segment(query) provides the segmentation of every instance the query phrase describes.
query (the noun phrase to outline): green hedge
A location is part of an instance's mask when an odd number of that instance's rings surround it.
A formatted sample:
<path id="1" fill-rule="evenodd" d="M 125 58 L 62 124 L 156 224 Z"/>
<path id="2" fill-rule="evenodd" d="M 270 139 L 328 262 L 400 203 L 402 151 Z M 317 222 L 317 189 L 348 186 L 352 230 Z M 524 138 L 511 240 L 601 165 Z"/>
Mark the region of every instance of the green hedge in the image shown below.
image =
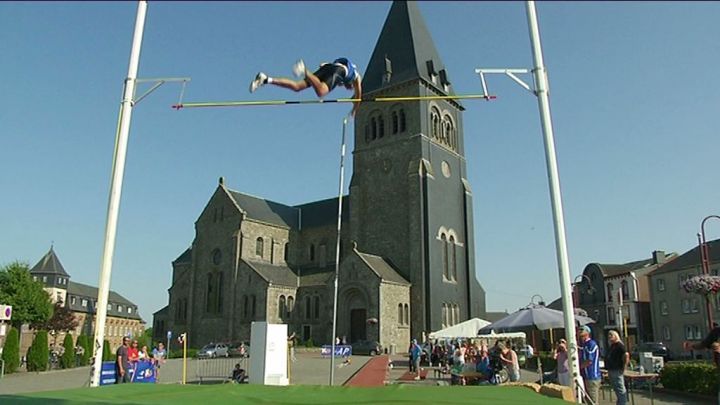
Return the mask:
<path id="1" fill-rule="evenodd" d="M 49 352 L 48 335 L 47 331 L 38 331 L 36 334 L 32 344 L 28 350 L 27 357 L 27 371 L 44 371 L 48 369 L 49 364 Z"/>
<path id="2" fill-rule="evenodd" d="M 103 347 L 102 357 L 103 361 L 116 361 L 116 359 L 112 349 L 110 346 L 110 342 L 108 340 L 104 340 Z"/>
<path id="3" fill-rule="evenodd" d="M 92 345 L 91 347 L 89 336 L 82 334 L 77 337 L 76 342 L 76 346 L 81 346 L 84 350 L 79 361 L 79 365 L 82 366 L 88 365 L 91 355 Z"/>
<path id="4" fill-rule="evenodd" d="M 719 377 L 717 368 L 709 362 L 699 361 L 694 362 L 687 362 L 669 363 L 664 366 L 660 373 L 660 380 L 664 388 L 698 394 L 713 395 L 717 394 L 717 382 Z"/>
<path id="5" fill-rule="evenodd" d="M 537 358 L 540 358 L 542 364 L 542 368 L 544 372 L 555 370 L 557 366 L 557 361 L 553 358 L 551 354 L 540 353 L 539 355 L 530 358 L 526 358 L 525 367 L 526 369 L 536 371 L 537 369 Z"/>
<path id="6" fill-rule="evenodd" d="M 169 351 L 169 357 L 167 358 L 182 358 L 183 356 L 183 351 L 184 350 L 181 349 L 177 350 L 173 350 Z M 197 356 L 198 349 L 191 348 L 187 348 L 187 357 L 189 358 L 193 358 Z"/>
<path id="7" fill-rule="evenodd" d="M 10 328 L 5 343 L 2 355 L 2 358 L 5 364 L 5 373 L 12 373 L 16 371 L 20 364 L 19 347 L 19 334 L 17 328 Z"/>

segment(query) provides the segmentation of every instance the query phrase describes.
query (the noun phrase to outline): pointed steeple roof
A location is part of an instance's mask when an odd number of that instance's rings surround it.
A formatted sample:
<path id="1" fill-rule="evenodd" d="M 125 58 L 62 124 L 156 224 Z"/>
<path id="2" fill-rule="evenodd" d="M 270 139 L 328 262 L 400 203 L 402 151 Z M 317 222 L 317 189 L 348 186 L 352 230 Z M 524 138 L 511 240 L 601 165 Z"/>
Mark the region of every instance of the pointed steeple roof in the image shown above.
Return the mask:
<path id="1" fill-rule="evenodd" d="M 49 251 L 30 271 L 31 274 L 55 274 L 70 277 L 63 267 L 54 251 L 52 245 Z"/>
<path id="2" fill-rule="evenodd" d="M 363 92 L 368 93 L 406 81 L 420 78 L 431 84 L 442 94 L 454 94 L 448 85 L 448 92 L 444 91 L 443 81 L 448 82 L 444 65 L 441 60 L 415 1 L 394 1 L 389 12 L 365 73 L 363 81 Z M 388 71 L 392 71 L 387 81 Z"/>

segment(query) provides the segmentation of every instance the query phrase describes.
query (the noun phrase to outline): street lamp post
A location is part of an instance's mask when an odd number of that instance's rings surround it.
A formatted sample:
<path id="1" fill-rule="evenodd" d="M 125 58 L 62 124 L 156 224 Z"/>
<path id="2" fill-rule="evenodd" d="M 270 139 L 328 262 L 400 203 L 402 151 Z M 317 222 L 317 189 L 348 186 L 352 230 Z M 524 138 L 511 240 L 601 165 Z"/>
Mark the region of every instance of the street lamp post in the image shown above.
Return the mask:
<path id="1" fill-rule="evenodd" d="M 704 275 L 709 275 L 710 260 L 706 238 L 705 233 L 705 225 L 706 221 L 712 218 L 719 219 L 720 221 L 720 216 L 716 215 L 709 215 L 702 220 L 701 225 L 701 235 L 698 235 L 701 258 L 702 271 Z M 709 295 L 705 295 L 708 326 L 708 331 L 713 330 L 713 323 L 712 308 Z"/>

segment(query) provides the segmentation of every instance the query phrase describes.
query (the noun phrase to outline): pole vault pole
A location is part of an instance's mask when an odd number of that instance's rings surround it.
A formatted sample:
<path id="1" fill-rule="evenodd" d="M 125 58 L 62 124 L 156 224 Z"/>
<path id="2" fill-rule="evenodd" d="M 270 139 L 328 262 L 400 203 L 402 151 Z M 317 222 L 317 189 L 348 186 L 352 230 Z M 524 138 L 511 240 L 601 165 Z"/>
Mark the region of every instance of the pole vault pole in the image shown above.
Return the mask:
<path id="1" fill-rule="evenodd" d="M 549 185 L 553 216 L 557 258 L 561 291 L 562 306 L 564 315 L 566 338 L 568 344 L 569 360 L 575 387 L 579 388 L 581 383 L 575 325 L 575 317 L 571 294 L 571 286 L 568 255 L 560 186 L 548 92 L 548 81 L 543 59 L 535 2 L 530 0 L 526 4 L 527 15 L 533 54 L 534 66 L 533 72 L 536 85 L 536 93 L 543 132 Z M 579 389 L 576 389 L 576 400 L 580 402 Z"/>
<path id="2" fill-rule="evenodd" d="M 107 308 L 118 217 L 128 140 L 138 67 L 147 8 L 147 1 L 139 1 L 127 77 L 125 81 L 115 144 L 106 224 L 106 228 L 96 310 L 97 318 L 95 323 L 94 340 L 94 360 L 92 369 L 91 386 L 97 387 L 100 382 Z"/>
<path id="3" fill-rule="evenodd" d="M 346 146 L 346 129 L 348 122 L 348 117 L 344 117 L 343 122 L 341 141 L 340 168 L 338 204 L 337 229 L 335 264 L 334 290 L 333 301 L 333 313 L 330 361 L 330 370 L 329 385 L 334 386 L 334 363 L 336 342 L 337 318 L 338 284 L 340 256 L 342 209 L 342 199 L 344 184 L 344 161 Z"/>

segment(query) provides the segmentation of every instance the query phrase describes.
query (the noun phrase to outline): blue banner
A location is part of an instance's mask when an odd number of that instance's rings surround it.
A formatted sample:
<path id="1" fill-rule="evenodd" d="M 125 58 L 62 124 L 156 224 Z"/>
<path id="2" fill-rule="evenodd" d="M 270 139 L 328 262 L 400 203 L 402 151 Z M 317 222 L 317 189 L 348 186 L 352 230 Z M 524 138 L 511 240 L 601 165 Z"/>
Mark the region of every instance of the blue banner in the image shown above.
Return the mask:
<path id="1" fill-rule="evenodd" d="M 156 371 L 151 361 L 139 361 L 131 366 L 129 371 L 132 383 L 155 383 L 156 379 Z M 109 361 L 102 363 L 100 382 L 99 386 L 115 384 L 117 381 L 116 366 L 115 362 Z"/>
<path id="2" fill-rule="evenodd" d="M 116 374 L 116 367 L 115 362 L 111 361 L 105 361 L 107 362 L 102 362 L 100 379 L 99 384 L 101 386 L 106 385 L 115 384 L 117 379 Z"/>
<path id="3" fill-rule="evenodd" d="M 352 353 L 352 346 L 348 345 L 335 345 L 335 357 L 349 357 Z M 321 348 L 321 356 L 326 357 L 330 356 L 332 349 L 332 345 L 323 345 Z"/>

